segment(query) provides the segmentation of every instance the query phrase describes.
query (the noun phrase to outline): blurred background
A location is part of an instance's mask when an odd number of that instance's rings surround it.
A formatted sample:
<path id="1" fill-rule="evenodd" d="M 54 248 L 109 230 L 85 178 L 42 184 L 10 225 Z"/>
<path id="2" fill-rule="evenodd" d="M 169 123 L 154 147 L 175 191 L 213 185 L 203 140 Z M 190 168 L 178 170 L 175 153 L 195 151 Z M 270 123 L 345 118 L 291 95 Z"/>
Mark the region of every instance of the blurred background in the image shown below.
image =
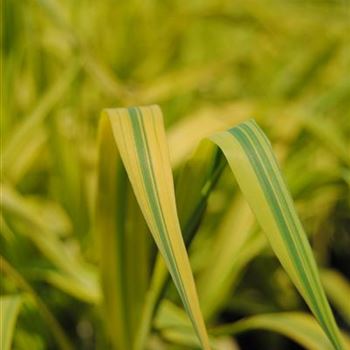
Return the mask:
<path id="1" fill-rule="evenodd" d="M 320 266 L 346 281 L 350 275 L 350 2 L 346 0 L 232 0 L 99 0 L 4 0 L 2 4 L 1 139 L 2 186 L 0 252 L 17 272 L 16 278 L 1 278 L 2 293 L 33 289 L 53 313 L 78 349 L 93 349 L 101 336 L 98 313 L 92 301 L 99 294 L 95 284 L 97 260 L 93 242 L 93 215 L 97 157 L 96 138 L 100 111 L 104 108 L 157 103 L 162 107 L 169 136 L 170 152 L 176 153 L 176 164 L 180 165 L 199 140 L 217 129 L 231 126 L 253 116 L 271 139 Z M 306 309 L 268 248 L 253 255 L 242 276 L 227 294 L 236 296 L 215 309 L 216 319 L 221 322 L 234 320 L 246 315 L 275 310 Z M 21 313 L 15 336 L 15 349 L 54 349 L 55 345 L 30 299 Z M 277 335 L 265 332 L 240 336 L 237 340 L 242 349 L 300 349 L 297 345 Z M 224 179 L 208 208 L 207 228 L 216 222 L 230 192 Z M 77 274 L 83 285 L 72 291 L 72 277 L 66 274 L 70 267 L 60 253 L 61 248 L 78 263 Z M 335 310 L 340 327 L 350 330 L 349 315 L 342 314 L 343 306 Z M 199 240 L 197 247 L 209 245 Z M 85 288 L 83 283 L 93 283 Z"/>

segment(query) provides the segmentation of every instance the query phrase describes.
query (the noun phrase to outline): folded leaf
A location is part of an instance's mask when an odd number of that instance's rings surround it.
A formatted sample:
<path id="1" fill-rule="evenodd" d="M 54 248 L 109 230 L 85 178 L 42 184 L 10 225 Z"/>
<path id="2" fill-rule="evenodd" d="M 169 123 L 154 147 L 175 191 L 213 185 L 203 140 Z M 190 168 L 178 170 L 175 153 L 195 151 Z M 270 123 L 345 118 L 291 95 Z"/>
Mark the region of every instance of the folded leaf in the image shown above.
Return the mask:
<path id="1" fill-rule="evenodd" d="M 338 328 L 321 284 L 319 275 L 310 245 L 294 207 L 292 199 L 286 187 L 270 144 L 266 136 L 254 121 L 250 120 L 227 131 L 215 134 L 211 138 L 221 149 L 225 155 L 240 187 L 246 199 L 268 239 L 272 248 L 286 271 L 314 314 L 336 349 L 343 349 Z"/>
<path id="2" fill-rule="evenodd" d="M 247 121 L 227 131 L 217 133 L 210 138 L 223 152 L 243 194 L 270 243 L 276 255 L 314 314 L 333 345 L 338 350 L 343 349 L 338 329 L 321 284 L 317 268 L 309 243 L 293 205 L 291 197 L 284 183 L 270 144 L 265 136 L 254 121 Z M 161 112 L 157 106 L 123 109 L 104 110 L 101 123 L 107 126 L 109 121 L 120 156 L 144 217 L 169 270 L 203 348 L 209 348 L 208 338 L 199 306 L 197 294 L 180 227 L 175 200 L 173 180 Z M 108 140 L 103 141 L 110 145 L 111 132 Z M 103 156 L 115 157 L 109 153 Z M 114 196 L 112 191 L 108 196 Z M 110 153 L 114 149 L 109 147 Z"/>
<path id="3" fill-rule="evenodd" d="M 108 118 L 102 118 L 99 131 L 99 169 L 96 214 L 96 230 L 100 254 L 100 265 L 101 279 L 104 297 L 104 312 L 108 334 L 113 346 L 117 349 L 131 349 L 135 330 L 140 319 L 149 276 L 149 266 L 150 242 L 146 239 L 150 239 L 147 227 L 137 204 L 117 150 Z"/>
<path id="4" fill-rule="evenodd" d="M 192 274 L 182 236 L 177 214 L 173 182 L 169 157 L 166 147 L 166 142 L 161 111 L 156 106 L 141 109 L 135 108 L 104 111 L 101 123 L 106 127 L 109 120 L 119 152 L 135 194 L 148 226 L 165 261 L 184 304 L 192 320 L 195 329 L 204 349 L 209 349 L 209 343 L 199 305 Z M 101 156 L 107 156 L 110 161 L 100 163 L 100 172 L 103 165 L 102 174 L 108 171 L 116 172 L 114 158 L 119 156 L 108 153 L 114 150 L 110 143 L 108 130 L 106 128 L 103 134 L 107 139 L 102 140 L 104 149 L 110 151 L 106 154 L 101 147 Z M 107 186 L 108 179 L 114 180 L 115 172 L 105 179 L 104 186 Z M 110 203 L 104 198 L 100 198 L 99 207 L 103 207 L 104 203 Z M 111 191 L 104 191 L 104 196 L 113 196 L 115 192 Z M 103 271 L 116 269 L 121 267 L 111 265 Z M 117 203 L 120 205 L 115 209 L 122 210 L 124 203 Z M 114 226 L 113 222 L 109 228 L 111 234 Z M 105 222 L 112 219 L 104 217 Z M 126 329 L 123 336 L 128 337 Z M 101 218 L 98 223 L 103 224 Z M 105 294 L 109 292 L 105 287 Z M 103 213 L 99 210 L 102 218 Z"/>

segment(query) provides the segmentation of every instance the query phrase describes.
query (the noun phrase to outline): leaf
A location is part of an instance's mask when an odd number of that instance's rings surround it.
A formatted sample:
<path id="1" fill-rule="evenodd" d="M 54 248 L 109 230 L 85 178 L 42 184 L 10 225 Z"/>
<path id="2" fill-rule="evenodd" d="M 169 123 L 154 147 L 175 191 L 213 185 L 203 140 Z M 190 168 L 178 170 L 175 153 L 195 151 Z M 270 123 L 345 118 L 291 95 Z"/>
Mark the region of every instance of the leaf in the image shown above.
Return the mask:
<path id="1" fill-rule="evenodd" d="M 225 155 L 241 190 L 256 217 L 258 222 L 267 236 L 272 248 L 286 271 L 316 317 L 336 349 L 343 349 L 338 329 L 321 284 L 319 275 L 310 245 L 295 210 L 292 199 L 286 187 L 268 139 L 254 121 L 247 121 L 225 132 L 218 133 L 210 138 L 221 148 Z"/>
<path id="2" fill-rule="evenodd" d="M 236 335 L 254 330 L 263 330 L 275 332 L 287 337 L 309 350 L 332 350 L 333 346 L 319 325 L 313 317 L 303 312 L 280 312 L 282 313 L 262 314 L 245 318 L 233 323 L 209 329 L 211 342 L 214 349 L 219 336 Z M 155 321 L 155 326 L 165 339 L 180 344 L 193 347 L 198 346 L 198 342 L 185 314 L 180 309 L 166 299 L 162 304 Z M 346 349 L 348 349 L 350 344 L 348 336 L 343 332 L 343 337 L 346 343 Z"/>
<path id="3" fill-rule="evenodd" d="M 346 322 L 350 325 L 350 305 L 349 301 L 350 289 L 350 284 L 346 278 L 341 274 L 335 270 L 328 269 L 321 272 L 321 278 L 326 292 L 331 301 L 337 310 L 343 317 Z"/>
<path id="4" fill-rule="evenodd" d="M 73 230 L 75 234 L 79 239 L 82 247 L 87 240 L 89 227 L 88 202 L 86 187 L 86 175 L 87 171 L 83 168 L 81 156 L 82 150 L 77 139 L 77 135 L 67 135 L 67 127 L 63 128 L 64 122 L 73 121 L 64 115 L 54 115 L 48 120 L 47 125 L 48 140 L 47 144 L 50 151 L 52 165 L 53 183 L 53 187 L 55 192 L 55 196 L 65 209 L 70 218 L 73 226 Z"/>
<path id="5" fill-rule="evenodd" d="M 10 350 L 13 335 L 16 321 L 19 311 L 21 302 L 21 298 L 19 296 L 11 295 L 4 295 L 0 297 L 0 337 L 1 347 L 0 345 L 1 350 Z"/>
<path id="6" fill-rule="evenodd" d="M 96 217 L 96 225 L 95 229 L 99 246 L 101 279 L 104 296 L 103 304 L 107 330 L 111 341 L 116 349 L 131 349 L 134 336 L 139 323 L 150 275 L 151 238 L 144 220 L 134 196 L 117 150 L 108 118 L 102 118 L 99 130 L 99 170 L 97 192 Z"/>
<path id="7" fill-rule="evenodd" d="M 335 123 L 331 120 L 327 120 L 319 118 L 304 117 L 300 119 L 304 124 L 306 129 L 317 138 L 321 141 L 321 144 L 325 146 L 337 156 L 346 166 L 350 166 L 350 160 L 349 151 L 346 140 L 340 129 L 337 128 Z"/>
<path id="8" fill-rule="evenodd" d="M 25 235 L 38 249 L 41 253 L 58 271 L 44 271 L 43 277 L 60 288 L 76 297 L 78 296 L 85 301 L 96 303 L 100 298 L 100 291 L 95 272 L 91 265 L 86 263 L 80 253 L 73 254 L 59 237 L 60 226 L 56 223 L 65 220 L 57 213 L 51 210 L 52 220 L 46 220 L 41 216 L 38 215 L 34 207 L 22 196 L 12 188 L 6 185 L 1 184 L 1 192 L 0 207 L 5 218 L 15 229 L 15 232 Z M 64 275 L 69 280 L 70 286 L 62 280 Z"/>
<path id="9" fill-rule="evenodd" d="M 199 304 L 194 282 L 177 215 L 173 181 L 169 157 L 167 149 L 161 110 L 156 106 L 151 107 L 105 110 L 102 115 L 102 127 L 109 121 L 113 131 L 114 138 L 137 200 L 150 230 L 172 276 L 173 280 L 198 336 L 204 349 L 209 349 L 209 342 Z M 109 140 L 103 140 L 110 147 Z M 113 196 L 113 192 L 108 195 Z M 108 171 L 105 167 L 103 170 Z M 101 154 L 105 154 L 102 150 Z"/>
<path id="10" fill-rule="evenodd" d="M 81 301 L 88 303 L 94 304 L 98 304 L 101 298 L 97 277 L 96 279 L 94 275 L 88 276 L 88 278 L 84 278 L 86 277 L 81 275 L 79 279 L 78 276 L 73 276 L 64 272 L 60 272 L 48 270 L 44 270 L 42 273 L 42 279 L 57 288 Z"/>
<path id="11" fill-rule="evenodd" d="M 38 310 L 41 314 L 46 324 L 50 330 L 57 343 L 58 347 L 63 350 L 71 350 L 74 348 L 70 340 L 65 333 L 63 329 L 49 309 L 36 292 L 20 273 L 2 256 L 0 254 L 0 272 L 8 276 L 15 284 L 18 288 L 29 294 L 35 303 Z"/>
<path id="12" fill-rule="evenodd" d="M 298 343 L 307 349 L 312 350 L 331 350 L 333 347 L 329 340 L 313 317 L 307 314 L 300 312 L 287 312 L 285 313 L 263 314 L 249 317 L 229 325 L 227 325 L 213 329 L 212 333 L 216 335 L 225 335 L 230 334 L 234 335 L 253 330 L 260 329 L 266 330 L 279 333 L 289 338 Z M 349 344 L 347 340 L 347 350 Z"/>
<path id="13" fill-rule="evenodd" d="M 173 343 L 192 348 L 198 348 L 200 344 L 194 332 L 186 313 L 181 309 L 167 300 L 164 300 L 161 305 L 153 326 L 160 332 L 163 338 Z M 237 349 L 232 338 L 223 336 L 215 337 L 217 336 L 210 336 L 210 343 L 213 350 L 233 349 Z"/>
<path id="14" fill-rule="evenodd" d="M 255 257 L 266 245 L 266 239 L 261 232 L 256 232 L 255 223 L 251 210 L 245 201 L 240 196 L 228 205 L 224 216 L 220 221 L 216 229 L 215 236 L 210 245 L 210 250 L 207 254 L 207 265 L 198 278 L 198 288 L 201 305 L 203 305 L 203 312 L 206 319 L 210 319 L 219 308 L 225 304 L 232 296 L 234 285 L 237 281 L 243 269 L 247 267 L 249 261 Z M 215 264 L 210 263 L 215 260 Z"/>
<path id="15" fill-rule="evenodd" d="M 199 226 L 206 208 L 208 198 L 215 186 L 223 170 L 222 162 L 218 159 L 216 150 L 214 146 L 211 142 L 207 141 L 207 143 L 203 142 L 193 155 L 178 172 L 175 189 L 176 201 L 178 211 L 178 215 L 186 247 L 190 245 L 193 238 Z M 152 320 L 158 309 L 162 295 L 166 292 L 170 279 L 169 274 L 161 254 L 158 254 L 144 306 L 142 310 L 140 325 L 135 341 L 135 349 L 140 350 L 144 349 L 148 334 L 151 328 Z"/>
<path id="16" fill-rule="evenodd" d="M 66 93 L 79 70 L 79 63 L 75 62 L 67 68 L 59 78 L 41 99 L 36 107 L 30 115 L 23 119 L 23 120 L 14 130 L 8 142 L 4 147 L 2 159 L 5 178 L 14 181 L 18 181 L 20 176 L 22 176 L 24 172 L 24 168 L 28 168 L 33 158 L 33 153 L 38 152 L 37 148 L 43 146 L 43 142 L 33 146 L 33 136 L 36 132 L 36 138 L 46 138 L 40 134 L 40 126 L 51 110 L 58 102 L 62 96 Z M 20 155 L 22 168 L 14 161 Z"/>
<path id="17" fill-rule="evenodd" d="M 247 121 L 227 131 L 214 134 L 210 138 L 223 152 L 243 194 L 255 215 L 258 222 L 265 233 L 276 255 L 323 328 L 336 350 L 343 349 L 338 329 L 321 284 L 317 268 L 310 245 L 294 208 L 291 197 L 284 183 L 270 144 L 265 136 L 254 121 Z M 109 119 L 115 141 L 140 208 L 159 249 L 165 261 L 203 347 L 209 349 L 209 344 L 183 239 L 177 214 L 171 169 L 161 112 L 157 106 L 123 109 L 110 109 L 103 112 L 101 122 L 107 125 Z M 108 157 L 112 152 L 100 152 Z M 108 200 L 113 195 L 113 191 L 108 193 Z M 110 143 L 109 139 L 104 141 Z"/>

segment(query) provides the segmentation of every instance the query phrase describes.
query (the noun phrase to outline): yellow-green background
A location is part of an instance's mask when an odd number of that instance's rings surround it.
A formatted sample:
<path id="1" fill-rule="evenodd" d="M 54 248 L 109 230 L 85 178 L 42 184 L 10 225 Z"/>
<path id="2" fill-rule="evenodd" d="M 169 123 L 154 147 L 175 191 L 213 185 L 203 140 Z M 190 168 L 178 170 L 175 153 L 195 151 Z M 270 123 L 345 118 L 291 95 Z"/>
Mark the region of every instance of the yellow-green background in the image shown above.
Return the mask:
<path id="1" fill-rule="evenodd" d="M 334 268 L 349 277 L 350 255 L 349 167 L 350 107 L 350 1 L 326 1 L 239 0 L 235 1 L 67 0 L 3 0 L 2 5 L 1 144 L 2 182 L 8 191 L 17 195 L 31 208 L 31 215 L 44 218 L 72 252 L 80 249 L 88 262 L 97 264 L 93 241 L 93 204 L 96 170 L 96 137 L 99 114 L 102 108 L 158 103 L 162 107 L 167 128 L 174 128 L 180 120 L 203 115 L 221 119 L 235 112 L 243 118 L 255 117 L 270 137 L 276 150 L 284 160 L 283 166 L 300 214 L 312 241 L 320 265 Z M 47 265 L 27 238 L 15 239 L 15 243 L 7 243 L 21 231 L 32 231 L 36 229 L 27 219 L 16 230 L 7 222 L 15 210 L 8 203 L 10 213 L 2 216 L 1 251 L 28 279 L 47 303 L 79 348 L 90 350 L 99 328 L 90 308 L 68 297 L 41 281 L 39 270 Z M 240 316 L 246 313 L 305 306 L 284 301 L 284 280 L 278 286 L 267 277 L 278 268 L 275 260 L 270 256 L 255 260 L 249 269 L 262 280 L 258 283 L 251 276 L 242 282 L 241 289 L 253 290 L 253 298 L 243 311 L 233 305 L 234 315 Z M 41 322 L 29 304 L 21 319 L 16 348 L 22 349 L 28 335 L 38 349 L 46 348 L 50 342 Z M 76 329 L 83 319 L 94 336 L 83 338 Z M 262 336 L 266 344 L 286 344 L 279 338 Z M 10 282 L 2 281 L 4 293 L 15 290 Z M 340 317 L 341 327 L 349 329 L 349 325 Z M 193 136 L 185 134 L 183 141 Z"/>

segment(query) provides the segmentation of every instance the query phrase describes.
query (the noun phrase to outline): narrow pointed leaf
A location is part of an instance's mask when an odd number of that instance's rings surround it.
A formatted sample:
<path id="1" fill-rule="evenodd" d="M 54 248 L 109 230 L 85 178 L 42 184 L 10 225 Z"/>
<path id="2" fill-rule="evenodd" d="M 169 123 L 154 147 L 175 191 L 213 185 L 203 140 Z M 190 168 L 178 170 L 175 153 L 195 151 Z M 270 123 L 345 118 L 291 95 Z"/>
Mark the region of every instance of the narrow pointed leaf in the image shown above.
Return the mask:
<path id="1" fill-rule="evenodd" d="M 203 348 L 206 349 L 210 348 L 207 334 L 201 312 L 189 261 L 183 240 L 177 213 L 173 181 L 169 156 L 161 111 L 156 105 L 151 107 L 120 109 L 112 109 L 104 111 L 102 121 L 108 119 L 111 126 L 116 144 L 141 210 L 156 243 L 165 261 L 173 280 Z"/>
<path id="2" fill-rule="evenodd" d="M 18 296 L 1 296 L 0 299 L 0 346 L 1 350 L 9 350 L 11 347 L 12 339 L 14 331 L 16 319 L 19 312 L 21 302 L 21 298 Z"/>
<path id="3" fill-rule="evenodd" d="M 217 148 L 212 142 L 208 141 L 202 144 L 178 172 L 175 188 L 176 202 L 178 210 L 178 215 L 186 248 L 190 245 L 194 236 L 198 229 L 206 209 L 208 197 L 213 190 L 221 174 L 225 164 L 218 160 L 218 155 Z M 141 316 L 140 325 L 135 343 L 135 350 L 143 350 L 145 346 L 147 337 L 152 325 L 152 319 L 157 312 L 161 298 L 167 290 L 168 283 L 171 278 L 160 252 L 156 260 L 147 294 L 147 298 L 144 305 Z"/>
<path id="4" fill-rule="evenodd" d="M 221 326 L 216 327 L 209 330 L 210 338 L 212 342 L 219 336 L 235 336 L 239 334 L 256 330 L 264 330 L 280 334 L 294 341 L 306 349 L 313 350 L 332 350 L 333 346 L 317 322 L 311 315 L 301 312 L 278 312 L 280 313 L 263 314 L 247 317 L 235 322 Z M 194 333 L 190 326 L 185 314 L 180 309 L 166 299 L 162 304 L 155 320 L 155 327 L 162 335 L 166 340 L 170 341 L 188 346 L 198 346 Z M 350 342 L 347 334 L 343 332 L 342 335 L 345 342 L 345 349 L 349 349 Z M 217 347 L 213 346 L 214 350 Z"/>
<path id="5" fill-rule="evenodd" d="M 223 152 L 243 194 L 270 243 L 276 255 L 314 314 L 335 349 L 343 349 L 342 340 L 324 292 L 311 248 L 296 212 L 290 195 L 287 189 L 267 138 L 254 121 L 247 121 L 227 131 L 215 134 L 210 138 Z M 203 348 L 209 348 L 209 344 L 183 239 L 177 214 L 171 169 L 161 112 L 157 106 L 123 109 L 112 109 L 104 111 L 102 120 L 109 120 L 115 141 L 140 208 L 174 281 Z"/>
<path id="6" fill-rule="evenodd" d="M 45 269 L 38 271 L 42 278 L 71 294 L 77 296 L 79 295 L 90 302 L 97 302 L 100 297 L 100 292 L 99 287 L 94 269 L 90 264 L 86 264 L 81 253 L 78 250 L 74 255 L 69 251 L 60 238 L 57 228 L 49 221 L 45 220 L 37 214 L 33 207 L 22 195 L 9 186 L 1 184 L 1 192 L 0 207 L 3 215 L 6 220 L 15 233 L 26 236 L 37 248 L 46 259 L 49 262 L 56 268 L 52 271 Z M 62 220 L 61 216 L 53 214 L 56 221 Z"/>
<path id="7" fill-rule="evenodd" d="M 225 132 L 218 133 L 211 137 L 224 153 L 240 187 L 258 222 L 266 234 L 271 246 L 282 265 L 305 300 L 336 349 L 343 349 L 338 328 L 321 284 L 318 271 L 310 245 L 294 207 L 292 199 L 284 182 L 270 144 L 266 136 L 254 121 L 247 121 Z"/>
<path id="8" fill-rule="evenodd" d="M 120 158 L 113 138 L 111 126 L 108 118 L 102 118 L 99 133 L 99 172 L 96 211 L 96 230 L 99 246 L 101 279 L 104 298 L 103 303 L 107 332 L 115 349 L 131 349 L 135 330 L 138 326 L 148 283 L 149 269 L 150 239 L 146 224 L 138 207 Z"/>
<path id="9" fill-rule="evenodd" d="M 1 254 L 0 256 L 0 271 L 2 276 L 6 276 L 13 281 L 17 288 L 29 295 L 34 302 L 36 306 L 47 326 L 49 330 L 50 329 L 59 349 L 66 350 L 73 350 L 73 345 L 63 329 L 60 324 L 42 299 L 22 275 L 22 274 L 17 271 Z"/>
<path id="10" fill-rule="evenodd" d="M 307 314 L 300 312 L 285 312 L 287 313 L 263 314 L 249 317 L 228 325 L 216 328 L 212 333 L 216 335 L 225 335 L 229 334 L 233 335 L 254 330 L 265 330 L 275 332 L 285 336 L 291 339 L 305 348 L 311 350 L 331 350 L 333 347 L 330 341 L 324 333 L 319 325 L 314 318 Z M 344 338 L 346 341 L 346 349 L 349 348 L 348 338 L 344 334 Z"/>

